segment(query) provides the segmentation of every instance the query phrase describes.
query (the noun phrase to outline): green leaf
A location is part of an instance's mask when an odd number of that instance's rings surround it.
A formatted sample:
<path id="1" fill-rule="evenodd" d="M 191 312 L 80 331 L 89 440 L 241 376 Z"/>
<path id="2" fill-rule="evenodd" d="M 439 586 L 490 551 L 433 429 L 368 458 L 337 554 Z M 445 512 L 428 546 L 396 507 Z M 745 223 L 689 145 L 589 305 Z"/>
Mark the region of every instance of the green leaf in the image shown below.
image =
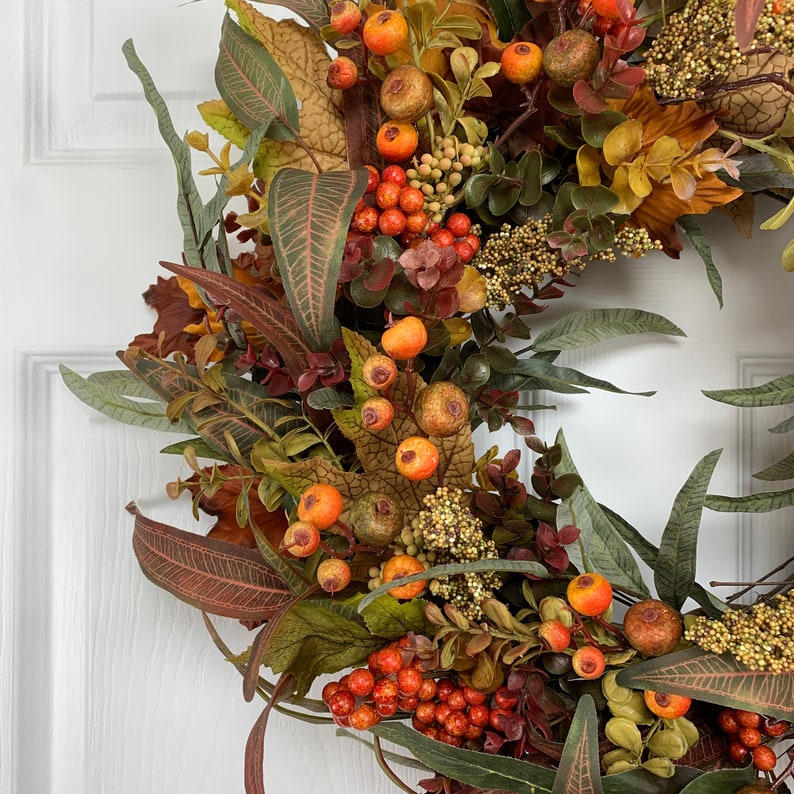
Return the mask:
<path id="1" fill-rule="evenodd" d="M 531 19 L 525 3 L 520 0 L 487 0 L 497 24 L 499 39 L 508 43 L 523 27 Z"/>
<path id="2" fill-rule="evenodd" d="M 251 130 L 266 124 L 268 137 L 277 140 L 292 140 L 299 131 L 299 119 L 297 101 L 288 80 L 274 59 L 258 41 L 246 33 L 226 14 L 222 29 L 219 54 L 215 69 L 215 79 L 218 90 L 236 118 Z"/>
<path id="3" fill-rule="evenodd" d="M 776 481 L 794 478 L 794 452 L 787 454 L 786 457 L 769 467 L 753 474 L 754 478 L 766 481 Z"/>
<path id="4" fill-rule="evenodd" d="M 519 794 L 539 794 L 552 791 L 554 771 L 522 760 L 456 748 L 426 737 L 406 725 L 397 723 L 382 723 L 371 730 L 376 736 L 406 748 L 417 758 L 434 770 L 448 777 L 483 789 L 515 792 Z"/>
<path id="5" fill-rule="evenodd" d="M 753 192 L 763 191 L 772 188 L 794 188 L 794 175 L 784 173 L 774 166 L 772 160 L 768 154 L 759 152 L 743 155 L 739 165 L 740 179 L 736 181 L 725 172 L 719 172 L 720 179 L 731 186 L 739 187 L 746 191 Z"/>
<path id="6" fill-rule="evenodd" d="M 392 640 L 399 639 L 410 632 L 425 633 L 427 627 L 424 610 L 425 602 L 419 599 L 402 602 L 390 596 L 386 595 L 377 599 L 361 612 L 363 616 L 367 627 L 372 634 Z"/>
<path id="7" fill-rule="evenodd" d="M 337 282 L 346 235 L 355 205 L 366 189 L 368 177 L 367 169 L 319 174 L 312 174 L 292 168 L 283 168 L 274 176 L 269 189 L 268 211 L 271 236 L 286 294 L 298 324 L 309 343 L 316 350 L 327 350 L 340 334 L 339 324 L 333 313 Z"/>
<path id="8" fill-rule="evenodd" d="M 519 166 L 523 181 L 519 198 L 519 202 L 524 206 L 528 207 L 533 206 L 540 200 L 542 192 L 542 178 L 541 174 L 543 166 L 543 157 L 539 150 L 535 149 L 523 156 Z"/>
<path id="9" fill-rule="evenodd" d="M 710 452 L 700 460 L 677 495 L 667 524 L 663 532 L 654 571 L 654 582 L 659 598 L 680 610 L 684 603 L 691 594 L 694 585 L 697 555 L 697 541 L 702 512 L 709 482 L 721 454 L 721 449 Z"/>
<path id="10" fill-rule="evenodd" d="M 188 448 L 192 448 L 194 454 L 198 457 L 220 460 L 233 463 L 236 462 L 234 458 L 231 454 L 223 452 L 217 449 L 200 437 L 194 437 L 166 446 L 160 450 L 160 454 L 172 454 L 182 456 Z"/>
<path id="11" fill-rule="evenodd" d="M 467 573 L 490 572 L 503 572 L 530 573 L 537 577 L 544 578 L 548 576 L 548 571 L 542 564 L 531 561 L 486 559 L 467 563 L 438 565 L 423 572 L 400 578 L 400 585 L 431 579 L 443 576 L 453 576 Z M 388 593 L 395 585 L 392 581 L 376 588 L 364 596 L 358 607 L 361 612 L 378 598 Z"/>
<path id="12" fill-rule="evenodd" d="M 718 769 L 702 774 L 682 789 L 680 794 L 723 794 L 737 791 L 744 785 L 752 783 L 756 780 L 756 772 L 751 764 L 743 768 L 735 769 Z"/>
<path id="13" fill-rule="evenodd" d="M 686 235 L 693 247 L 704 263 L 708 280 L 721 309 L 723 307 L 722 284 L 722 279 L 714 263 L 708 238 L 697 224 L 692 215 L 681 215 L 676 222 Z"/>
<path id="14" fill-rule="evenodd" d="M 62 364 L 60 370 L 64 383 L 75 396 L 87 405 L 115 421 L 156 431 L 182 433 L 190 435 L 193 431 L 190 425 L 183 421 L 173 423 L 166 417 L 166 406 L 148 386 L 144 386 L 149 395 L 157 401 L 147 402 L 130 399 L 120 394 L 118 389 L 100 385 L 101 379 L 84 378 Z"/>
<path id="15" fill-rule="evenodd" d="M 581 128 L 583 137 L 588 144 L 598 149 L 602 148 L 606 135 L 619 124 L 627 120 L 625 115 L 616 111 L 606 110 L 598 114 L 583 114 L 582 119 Z"/>
<path id="16" fill-rule="evenodd" d="M 322 387 L 308 394 L 307 399 L 307 403 L 313 408 L 317 410 L 334 409 L 342 407 L 353 407 L 355 404 L 355 399 L 351 394 L 340 392 L 331 387 Z"/>
<path id="17" fill-rule="evenodd" d="M 571 199 L 576 209 L 582 209 L 587 210 L 588 216 L 592 218 L 598 215 L 606 213 L 613 209 L 618 202 L 618 195 L 606 187 L 600 186 L 582 186 L 574 188 L 571 193 Z"/>
<path id="18" fill-rule="evenodd" d="M 294 675 L 299 698 L 306 693 L 317 676 L 338 671 L 361 664 L 371 652 L 383 646 L 383 639 L 372 635 L 366 628 L 331 611 L 311 603 L 298 603 L 281 620 L 270 641 L 264 654 L 264 663 L 276 673 L 288 672 Z"/>
<path id="19" fill-rule="evenodd" d="M 704 506 L 709 509 L 719 512 L 728 512 L 757 513 L 768 512 L 787 507 L 794 506 L 794 489 L 754 494 L 741 497 L 733 497 L 708 494 L 705 499 Z"/>
<path id="20" fill-rule="evenodd" d="M 704 390 L 703 394 L 707 397 L 714 400 L 739 407 L 761 407 L 788 404 L 794 402 L 794 374 L 788 374 L 774 379 L 758 386 L 735 389 L 715 390 Z"/>
<path id="21" fill-rule="evenodd" d="M 596 570 L 613 582 L 645 595 L 650 595 L 637 565 L 627 545 L 615 529 L 587 488 L 583 486 L 572 498 L 577 525 L 581 531 L 581 538 L 588 558 Z M 566 474 L 574 474 L 580 476 L 571 457 L 563 431 L 559 430 L 555 442 L 561 446 L 561 461 L 554 471 L 555 477 L 560 477 Z"/>
<path id="22" fill-rule="evenodd" d="M 319 34 L 324 26 L 328 25 L 330 21 L 329 10 L 329 6 L 325 0 L 267 0 L 267 5 L 276 5 L 289 9 L 305 21 Z M 263 0 L 252 0 L 255 2 L 263 2 Z"/>
<path id="23" fill-rule="evenodd" d="M 660 315 L 637 309 L 598 309 L 575 312 L 564 317 L 538 334 L 532 347 L 535 351 L 566 350 L 575 349 L 609 339 L 632 334 L 651 333 L 685 336 L 684 332 L 670 321 Z"/>
<path id="24" fill-rule="evenodd" d="M 792 416 L 769 429 L 769 432 L 775 434 L 782 434 L 790 432 L 794 429 L 794 416 Z"/>
<path id="25" fill-rule="evenodd" d="M 602 794 L 603 790 L 600 774 L 599 759 L 598 718 L 593 699 L 590 695 L 584 695 L 579 699 L 574 716 L 566 737 L 557 773 L 553 785 L 552 794 Z"/>
<path id="26" fill-rule="evenodd" d="M 773 673 L 750 670 L 728 654 L 716 655 L 694 647 L 633 665 L 619 672 L 616 681 L 622 686 L 638 689 L 648 689 L 682 695 L 714 704 L 761 713 L 790 721 L 794 718 L 794 673 Z"/>

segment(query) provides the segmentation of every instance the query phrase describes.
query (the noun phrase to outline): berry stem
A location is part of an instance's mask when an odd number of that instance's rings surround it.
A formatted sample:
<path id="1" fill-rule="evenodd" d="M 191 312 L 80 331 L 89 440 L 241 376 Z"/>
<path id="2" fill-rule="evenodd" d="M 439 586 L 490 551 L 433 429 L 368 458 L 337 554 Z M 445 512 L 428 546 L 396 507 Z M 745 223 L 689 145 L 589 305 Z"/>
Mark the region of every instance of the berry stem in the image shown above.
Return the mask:
<path id="1" fill-rule="evenodd" d="M 387 777 L 399 788 L 409 794 L 415 794 L 414 790 L 407 786 L 405 782 L 400 779 L 387 763 L 381 744 L 379 737 L 375 736 L 373 743 L 373 748 L 379 765 Z"/>
<path id="2" fill-rule="evenodd" d="M 522 103 L 520 107 L 524 108 L 523 112 L 517 116 L 504 132 L 498 137 L 494 144 L 494 148 L 499 148 L 519 126 L 520 126 L 537 110 L 536 101 L 539 89 L 544 80 L 537 78 L 531 88 L 528 84 L 520 87 L 526 98 L 526 102 Z"/>

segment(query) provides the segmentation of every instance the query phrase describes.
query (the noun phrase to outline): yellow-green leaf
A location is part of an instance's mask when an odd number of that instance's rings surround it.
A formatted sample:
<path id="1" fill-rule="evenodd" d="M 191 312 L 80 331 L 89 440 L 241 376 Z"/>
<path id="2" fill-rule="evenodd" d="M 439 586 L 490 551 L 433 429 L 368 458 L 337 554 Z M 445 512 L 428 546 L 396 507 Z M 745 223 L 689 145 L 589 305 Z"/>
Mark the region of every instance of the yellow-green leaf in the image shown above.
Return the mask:
<path id="1" fill-rule="evenodd" d="M 202 118 L 207 125 L 233 144 L 238 148 L 242 150 L 251 131 L 245 125 L 236 118 L 224 100 L 220 99 L 205 101 L 197 106 L 197 108 Z"/>
<path id="2" fill-rule="evenodd" d="M 587 143 L 579 148 L 577 152 L 576 161 L 580 185 L 585 186 L 597 186 L 601 184 L 600 169 L 600 154 L 598 150 Z"/>
<path id="3" fill-rule="evenodd" d="M 619 125 L 608 133 L 604 140 L 603 151 L 604 157 L 610 165 L 617 166 L 631 159 L 640 151 L 642 144 L 642 123 L 638 120 L 629 120 Z"/>
<path id="4" fill-rule="evenodd" d="M 644 155 L 639 155 L 630 165 L 628 171 L 628 182 L 633 193 L 640 198 L 645 198 L 651 193 L 653 188 L 647 173 L 646 166 L 646 159 Z"/>
<path id="5" fill-rule="evenodd" d="M 636 195 L 633 191 L 629 182 L 629 168 L 624 165 L 616 169 L 613 181 L 610 189 L 619 196 L 619 202 L 611 211 L 617 214 L 623 214 L 630 215 L 642 203 L 643 198 Z"/>

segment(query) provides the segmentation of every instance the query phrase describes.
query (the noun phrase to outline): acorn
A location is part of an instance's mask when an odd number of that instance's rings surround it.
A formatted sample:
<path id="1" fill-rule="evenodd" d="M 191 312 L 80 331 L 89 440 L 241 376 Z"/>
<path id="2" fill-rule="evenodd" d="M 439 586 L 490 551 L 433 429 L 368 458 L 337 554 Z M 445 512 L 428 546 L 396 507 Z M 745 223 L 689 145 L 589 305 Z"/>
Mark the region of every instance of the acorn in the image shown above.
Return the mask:
<path id="1" fill-rule="evenodd" d="M 439 381 L 430 384 L 418 394 L 413 410 L 417 425 L 428 435 L 437 438 L 445 438 L 456 434 L 469 420 L 469 404 L 465 394 L 459 387 L 449 381 Z"/>
<path id="2" fill-rule="evenodd" d="M 648 599 L 633 604 L 628 610 L 624 618 L 624 632 L 632 647 L 648 656 L 660 656 L 670 652 L 676 648 L 682 636 L 682 622 L 679 612 L 669 605 L 657 599 Z"/>
<path id="3" fill-rule="evenodd" d="M 387 545 L 399 535 L 403 527 L 403 521 L 402 508 L 388 495 L 381 492 L 369 492 L 358 499 L 351 505 L 349 517 L 354 533 L 360 542 L 368 545 L 381 547 Z"/>

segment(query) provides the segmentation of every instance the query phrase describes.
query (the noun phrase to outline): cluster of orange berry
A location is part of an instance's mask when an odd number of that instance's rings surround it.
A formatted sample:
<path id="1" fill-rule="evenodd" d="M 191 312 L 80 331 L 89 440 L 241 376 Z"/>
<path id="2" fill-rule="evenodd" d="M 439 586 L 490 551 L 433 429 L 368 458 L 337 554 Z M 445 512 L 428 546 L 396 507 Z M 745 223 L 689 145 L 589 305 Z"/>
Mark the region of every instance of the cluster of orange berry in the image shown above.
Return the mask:
<path id="1" fill-rule="evenodd" d="M 757 771 L 768 772 L 776 768 L 777 758 L 774 749 L 763 743 L 765 736 L 777 740 L 786 734 L 792 726 L 788 722 L 748 711 L 724 707 L 718 714 L 718 724 L 721 730 L 727 734 L 729 739 L 728 752 L 730 759 L 737 764 L 744 765 L 751 760 Z"/>

